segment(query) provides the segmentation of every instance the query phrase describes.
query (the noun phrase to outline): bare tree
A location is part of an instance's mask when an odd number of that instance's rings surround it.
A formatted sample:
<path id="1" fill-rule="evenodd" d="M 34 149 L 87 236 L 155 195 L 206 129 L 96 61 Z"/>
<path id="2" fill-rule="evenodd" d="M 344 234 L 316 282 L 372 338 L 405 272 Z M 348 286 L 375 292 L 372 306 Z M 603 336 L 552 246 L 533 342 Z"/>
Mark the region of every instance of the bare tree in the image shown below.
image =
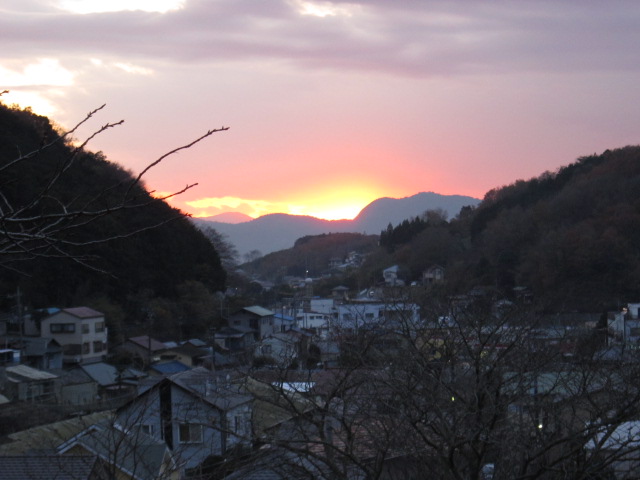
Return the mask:
<path id="1" fill-rule="evenodd" d="M 133 209 L 141 209 L 183 193 L 198 184 L 190 184 L 170 194 L 155 197 L 145 189 L 142 181 L 145 174 L 169 157 L 192 147 L 215 133 L 229 129 L 225 127 L 210 130 L 188 143 L 162 155 L 150 163 L 137 175 L 133 176 L 125 172 L 111 184 L 85 195 L 75 195 L 71 192 L 61 193 L 58 188 L 63 178 L 72 174 L 77 163 L 87 153 L 85 148 L 97 136 L 112 128 L 122 125 L 124 120 L 107 123 L 97 128 L 82 141 L 74 141 L 73 136 L 80 128 L 92 120 L 106 106 L 104 105 L 89 113 L 71 129 L 59 132 L 50 127 L 36 149 L 28 152 L 23 152 L 18 144 L 14 146 L 16 157 L 0 159 L 0 266 L 19 270 L 20 262 L 39 257 L 51 257 L 66 258 L 93 268 L 84 256 L 78 253 L 78 249 L 118 238 L 128 237 L 140 232 L 158 227 L 159 223 L 144 224 L 125 232 L 107 232 L 91 239 L 77 234 L 100 219 Z M 38 185 L 31 188 L 27 197 L 10 194 L 20 189 L 20 185 L 13 184 L 14 173 L 29 166 L 33 167 L 34 162 L 48 172 Z M 5 144 L 4 151 L 11 147 Z"/>
<path id="2" fill-rule="evenodd" d="M 279 380 L 263 382 L 279 393 L 272 405 L 290 409 L 290 420 L 266 432 L 263 440 L 274 451 L 284 452 L 281 462 L 296 460 L 296 465 L 308 465 L 317 477 L 332 478 L 553 479 L 606 479 L 622 461 L 638 460 L 638 434 L 627 434 L 640 417 L 640 392 L 636 386 L 640 368 L 637 359 L 623 363 L 601 361 L 596 344 L 588 339 L 595 333 L 588 329 L 564 329 L 551 339 L 548 325 L 529 307 L 490 299 L 469 297 L 446 302 L 424 301 L 422 315 L 418 321 L 403 315 L 362 328 L 342 339 L 343 363 L 338 369 L 305 373 L 307 386 L 296 391 L 296 398 L 306 400 L 304 415 L 295 401 L 284 407 L 292 394 L 281 386 L 294 379 L 289 371 Z"/>
<path id="3" fill-rule="evenodd" d="M 205 226 L 200 229 L 214 246 L 221 260 L 222 266 L 228 271 L 230 271 L 238 265 L 239 259 L 239 254 L 235 246 L 229 241 L 228 236 L 218 231 L 210 226 Z"/>

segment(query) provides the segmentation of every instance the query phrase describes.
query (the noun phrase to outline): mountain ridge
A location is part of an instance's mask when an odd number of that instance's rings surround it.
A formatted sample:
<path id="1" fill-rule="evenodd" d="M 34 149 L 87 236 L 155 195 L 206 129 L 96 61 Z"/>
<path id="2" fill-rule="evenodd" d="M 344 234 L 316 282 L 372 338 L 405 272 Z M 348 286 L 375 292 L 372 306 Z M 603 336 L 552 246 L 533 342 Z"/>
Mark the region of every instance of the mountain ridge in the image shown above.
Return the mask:
<path id="1" fill-rule="evenodd" d="M 196 218 L 192 220 L 200 227 L 210 226 L 227 237 L 228 241 L 235 246 L 241 256 L 255 250 L 265 254 L 292 247 L 297 238 L 309 235 L 317 235 L 325 233 L 343 233 L 350 232 L 357 233 L 378 234 L 390 224 L 395 225 L 406 219 L 418 216 L 431 209 L 442 209 L 451 217 L 457 215 L 463 206 L 479 204 L 480 200 L 473 197 L 460 195 L 444 195 L 431 192 L 421 192 L 414 195 L 397 199 L 389 197 L 383 197 L 375 200 L 363 208 L 353 220 L 327 220 L 309 216 L 278 213 L 268 214 L 247 222 L 232 224 Z"/>

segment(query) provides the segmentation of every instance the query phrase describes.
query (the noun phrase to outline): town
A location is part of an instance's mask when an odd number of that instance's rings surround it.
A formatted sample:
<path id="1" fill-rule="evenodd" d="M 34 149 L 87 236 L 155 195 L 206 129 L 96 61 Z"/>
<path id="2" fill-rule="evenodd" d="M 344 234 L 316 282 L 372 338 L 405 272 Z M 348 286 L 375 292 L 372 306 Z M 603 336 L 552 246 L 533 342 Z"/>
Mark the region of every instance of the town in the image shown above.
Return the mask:
<path id="1" fill-rule="evenodd" d="M 407 285 L 399 276 L 396 265 L 385 269 L 379 283 L 357 293 L 338 285 L 326 299 L 313 295 L 313 278 L 293 279 L 295 295 L 270 306 L 250 305 L 229 313 L 225 324 L 205 338 L 168 339 L 159 331 L 128 338 L 119 345 L 108 344 L 108 317 L 89 306 L 5 314 L 0 325 L 0 393 L 3 441 L 0 445 L 0 467 L 18 478 L 31 470 L 74 472 L 69 478 L 201 479 L 218 478 L 483 478 L 581 478 L 629 478 L 640 465 L 637 375 L 640 361 L 636 346 L 640 337 L 639 302 L 606 314 L 535 313 L 534 300 L 526 288 L 516 288 L 510 300 L 489 289 L 475 289 L 464 295 L 442 298 L 437 289 L 446 279 L 446 269 L 435 264 L 423 272 L 421 281 Z"/>

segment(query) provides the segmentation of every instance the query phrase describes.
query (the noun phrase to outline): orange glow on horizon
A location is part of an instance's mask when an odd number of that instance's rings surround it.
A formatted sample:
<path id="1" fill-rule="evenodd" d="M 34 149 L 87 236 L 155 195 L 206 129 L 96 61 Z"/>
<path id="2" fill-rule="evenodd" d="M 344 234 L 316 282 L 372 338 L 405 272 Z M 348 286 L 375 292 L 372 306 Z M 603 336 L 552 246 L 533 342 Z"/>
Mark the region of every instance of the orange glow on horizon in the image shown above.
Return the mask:
<path id="1" fill-rule="evenodd" d="M 294 215 L 310 216 L 326 220 L 352 220 L 370 203 L 378 198 L 390 195 L 380 193 L 378 189 L 365 186 L 352 186 L 339 188 L 333 187 L 309 195 L 302 192 L 290 192 L 290 196 L 272 201 L 231 197 L 215 197 L 201 198 L 194 200 L 184 200 L 178 197 L 170 198 L 170 203 L 197 218 L 216 216 L 224 213 L 235 212 L 243 214 L 255 219 L 265 215 L 279 213 Z"/>

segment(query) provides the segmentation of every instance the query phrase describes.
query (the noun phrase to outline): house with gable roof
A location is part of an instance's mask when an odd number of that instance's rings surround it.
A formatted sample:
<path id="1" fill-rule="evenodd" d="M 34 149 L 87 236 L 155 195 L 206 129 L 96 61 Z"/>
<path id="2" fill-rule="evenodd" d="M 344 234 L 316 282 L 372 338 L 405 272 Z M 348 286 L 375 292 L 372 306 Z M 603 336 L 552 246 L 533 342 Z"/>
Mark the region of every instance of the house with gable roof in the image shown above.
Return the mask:
<path id="1" fill-rule="evenodd" d="M 258 341 L 263 338 L 274 333 L 274 312 L 263 307 L 259 306 L 245 307 L 231 314 L 228 320 L 229 327 L 237 329 L 239 327 L 251 329 L 254 335 L 255 340 Z"/>
<path id="2" fill-rule="evenodd" d="M 89 363 L 103 360 L 108 353 L 107 344 L 107 331 L 104 314 L 88 307 L 83 306 L 63 309 L 43 319 L 41 323 L 41 337 L 52 338 L 63 348 L 63 363 Z"/>
<path id="3" fill-rule="evenodd" d="M 177 373 L 164 378 L 154 377 L 149 379 L 148 383 L 140 388 L 138 396 L 117 411 L 117 422 L 127 429 L 137 428 L 156 439 L 164 440 L 174 454 L 178 456 L 186 468 L 195 468 L 210 456 L 221 456 L 236 446 L 251 446 L 252 436 L 251 420 L 252 416 L 252 397 L 237 385 L 232 384 L 227 376 L 210 371 L 202 367 L 198 367 L 191 370 Z"/>
<path id="4" fill-rule="evenodd" d="M 163 343 L 147 335 L 141 335 L 143 336 L 132 337 L 128 338 L 123 345 L 118 348 L 121 350 L 126 351 L 132 354 L 138 358 L 141 365 L 147 366 L 161 359 L 161 354 L 167 350 L 167 346 Z"/>
<path id="5" fill-rule="evenodd" d="M 4 393 L 9 399 L 16 401 L 31 401 L 57 403 L 60 393 L 60 382 L 58 376 L 54 374 L 24 365 L 14 365 L 12 366 L 4 367 L 0 369 L 0 391 Z"/>

